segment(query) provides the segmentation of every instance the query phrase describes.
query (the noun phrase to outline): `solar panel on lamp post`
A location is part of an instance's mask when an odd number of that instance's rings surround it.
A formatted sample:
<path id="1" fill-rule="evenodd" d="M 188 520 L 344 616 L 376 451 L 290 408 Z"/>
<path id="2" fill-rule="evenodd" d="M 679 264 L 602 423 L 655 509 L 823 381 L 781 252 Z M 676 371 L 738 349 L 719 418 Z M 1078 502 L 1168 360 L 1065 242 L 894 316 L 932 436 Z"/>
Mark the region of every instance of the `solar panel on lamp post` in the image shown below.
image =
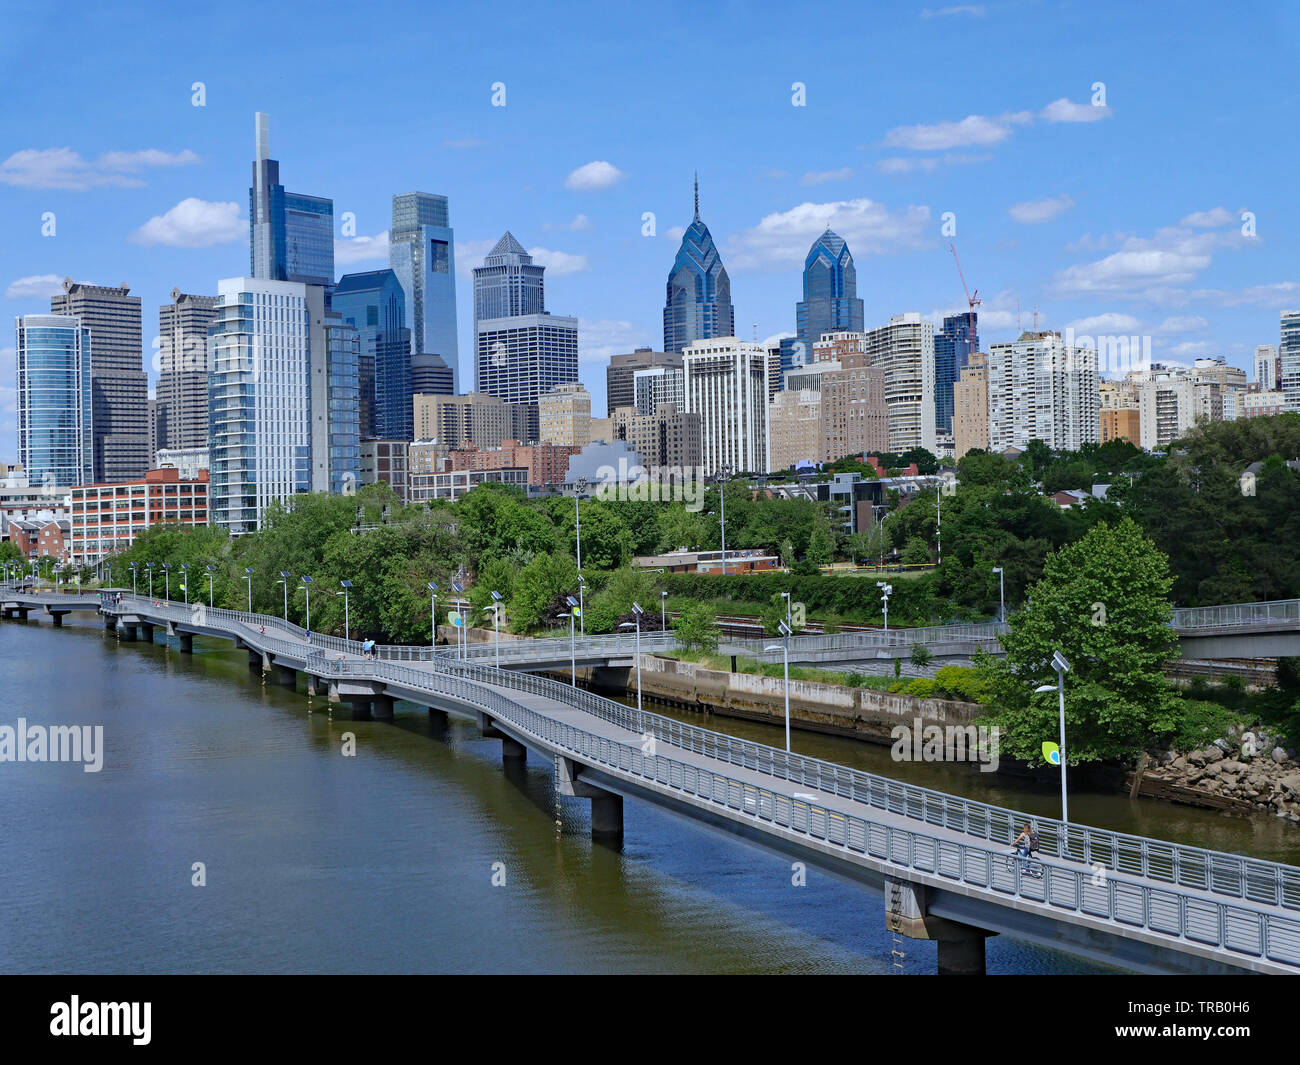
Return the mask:
<path id="1" fill-rule="evenodd" d="M 785 737 L 787 754 L 791 751 L 790 730 L 789 672 L 789 662 L 788 658 L 789 640 L 792 630 L 785 622 L 780 622 L 778 632 L 783 638 L 783 643 L 779 645 L 771 645 L 764 648 L 765 652 L 774 652 L 780 649 L 783 653 L 785 700 Z"/>

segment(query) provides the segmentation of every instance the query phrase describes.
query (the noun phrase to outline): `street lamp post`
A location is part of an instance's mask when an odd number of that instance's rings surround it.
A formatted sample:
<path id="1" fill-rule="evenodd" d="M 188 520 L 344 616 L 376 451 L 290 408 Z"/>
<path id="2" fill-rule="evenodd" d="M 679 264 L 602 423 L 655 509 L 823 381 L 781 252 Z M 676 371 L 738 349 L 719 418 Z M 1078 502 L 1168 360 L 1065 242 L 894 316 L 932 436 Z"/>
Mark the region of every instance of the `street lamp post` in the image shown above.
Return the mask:
<path id="1" fill-rule="evenodd" d="M 892 592 L 892 585 L 885 582 L 877 582 L 877 587 L 881 589 L 881 596 L 883 605 L 884 627 L 884 631 L 888 631 L 888 600 Z"/>
<path id="2" fill-rule="evenodd" d="M 774 652 L 780 649 L 783 653 L 785 700 L 785 738 L 787 755 L 791 751 L 790 728 L 789 673 L 788 651 L 789 645 L 789 638 L 792 633 L 790 626 L 783 622 L 779 624 L 779 633 L 783 638 L 783 643 L 779 645 L 772 645 L 764 648 L 765 652 Z"/>
<path id="3" fill-rule="evenodd" d="M 464 659 L 467 647 L 466 612 L 461 597 L 464 590 L 463 585 L 457 582 L 453 582 L 450 587 L 456 595 L 456 604 L 458 624 L 456 625 L 457 633 L 457 657 Z"/>
<path id="4" fill-rule="evenodd" d="M 129 563 L 132 574 L 132 586 L 133 596 L 137 595 L 138 562 Z"/>
<path id="5" fill-rule="evenodd" d="M 287 571 L 281 571 L 281 579 L 276 582 L 284 585 L 284 619 L 286 623 L 288 622 L 287 605 L 287 596 L 288 582 L 292 575 Z"/>
<path id="6" fill-rule="evenodd" d="M 661 631 L 666 633 L 667 629 L 666 624 L 666 599 L 668 594 L 666 590 L 662 590 L 661 593 Z"/>
<path id="7" fill-rule="evenodd" d="M 341 594 L 344 598 L 345 602 L 345 629 L 344 640 L 350 639 L 349 593 L 354 584 L 350 581 L 346 580 L 340 580 L 342 592 L 335 595 Z"/>
<path id="8" fill-rule="evenodd" d="M 637 684 L 637 709 L 639 715 L 642 708 L 641 679 L 641 659 L 639 647 L 640 628 L 640 620 L 644 611 L 640 604 L 634 601 L 632 605 L 634 614 L 636 638 L 635 649 Z M 619 628 L 630 628 L 633 624 L 624 622 Z"/>
<path id="9" fill-rule="evenodd" d="M 721 537 L 722 573 L 726 576 L 727 570 L 726 545 L 725 538 L 725 487 L 730 479 L 730 468 L 725 465 L 719 469 L 716 479 L 719 486 L 720 506 L 720 529 Z"/>
<path id="10" fill-rule="evenodd" d="M 999 575 L 1000 599 L 1000 605 L 999 618 L 1000 622 L 1005 623 L 1006 619 L 1005 600 L 1004 573 L 1003 567 L 992 567 L 992 572 Z"/>
<path id="11" fill-rule="evenodd" d="M 301 579 L 301 585 L 305 591 L 306 601 L 306 629 L 309 634 L 311 630 L 310 619 L 310 587 L 314 580 L 309 576 L 304 575 Z"/>
<path id="12" fill-rule="evenodd" d="M 149 588 L 149 596 L 152 601 L 153 595 L 153 589 L 152 582 L 155 563 L 151 561 L 145 564 L 148 572 Z"/>
<path id="13" fill-rule="evenodd" d="M 436 647 L 436 608 L 438 587 L 437 583 L 433 581 L 428 581 L 427 586 L 431 593 L 431 648 Z"/>
<path id="14" fill-rule="evenodd" d="M 170 602 L 169 583 L 169 577 L 171 565 L 169 562 L 165 562 L 162 566 L 165 577 L 165 601 Z"/>
<path id="15" fill-rule="evenodd" d="M 1066 769 L 1067 768 L 1064 695 L 1064 674 L 1071 669 L 1070 664 L 1059 651 L 1053 653 L 1052 666 L 1056 672 L 1058 680 L 1055 689 L 1058 694 L 1060 779 L 1061 783 L 1062 818 L 1063 830 L 1068 824 L 1068 803 Z M 1054 685 L 1042 685 L 1036 689 L 1037 693 L 1052 692 Z"/>
<path id="16" fill-rule="evenodd" d="M 579 571 L 577 576 L 579 587 L 579 634 L 585 636 L 585 579 Z"/>
<path id="17" fill-rule="evenodd" d="M 248 604 L 248 611 L 250 615 L 253 612 L 252 597 L 252 571 L 251 567 L 246 567 L 245 572 L 245 579 L 247 584 Z"/>
<path id="18" fill-rule="evenodd" d="M 211 609 L 214 605 L 214 578 L 215 566 L 207 563 L 206 568 L 208 572 L 209 584 L 209 605 Z"/>
<path id="19" fill-rule="evenodd" d="M 493 601 L 492 606 L 494 618 L 494 649 L 495 665 L 498 670 L 500 668 L 499 651 L 499 625 L 502 596 L 498 591 L 492 590 L 491 595 Z"/>
<path id="20" fill-rule="evenodd" d="M 182 588 L 184 595 L 184 602 L 188 607 L 188 576 L 189 564 L 183 563 L 179 565 L 182 572 Z"/>
<path id="21" fill-rule="evenodd" d="M 559 616 L 566 617 L 570 620 L 571 640 L 571 686 L 576 686 L 576 636 L 574 610 L 579 607 L 578 601 L 571 596 L 567 596 L 566 601 L 570 608 L 569 612 Z"/>

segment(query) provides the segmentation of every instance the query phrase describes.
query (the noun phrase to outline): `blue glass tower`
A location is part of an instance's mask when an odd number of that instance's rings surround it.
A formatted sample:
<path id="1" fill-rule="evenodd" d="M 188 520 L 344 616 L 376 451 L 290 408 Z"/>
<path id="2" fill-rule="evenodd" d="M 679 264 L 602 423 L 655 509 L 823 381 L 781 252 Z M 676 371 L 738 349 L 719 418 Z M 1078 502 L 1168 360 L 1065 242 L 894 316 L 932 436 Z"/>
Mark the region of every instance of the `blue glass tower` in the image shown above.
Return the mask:
<path id="1" fill-rule="evenodd" d="M 450 226 L 448 202 L 446 196 L 414 192 L 393 195 L 389 248 L 390 265 L 405 293 L 405 325 L 410 331 L 411 341 L 410 354 L 439 355 L 451 370 L 457 387 L 460 383 L 458 347 L 454 253 L 454 232 Z"/>
<path id="2" fill-rule="evenodd" d="M 846 331 L 861 332 L 864 327 L 864 302 L 857 297 L 856 271 L 852 255 L 845 241 L 828 228 L 812 245 L 806 257 L 803 275 L 803 300 L 796 305 L 796 336 L 781 341 L 781 380 L 793 369 L 813 361 L 813 345 L 824 333 Z"/>
<path id="3" fill-rule="evenodd" d="M 954 409 L 954 385 L 959 380 L 961 372 L 968 364 L 970 354 L 979 350 L 979 341 L 977 329 L 977 313 L 972 310 L 967 313 L 944 317 L 942 331 L 936 333 L 934 340 L 935 356 L 935 412 L 936 432 L 951 432 Z"/>
<path id="4" fill-rule="evenodd" d="M 269 116 L 259 112 L 255 117 L 256 158 L 253 164 L 253 182 L 249 189 L 250 207 L 250 275 L 256 279 L 290 281 L 328 287 L 334 284 L 333 202 L 327 198 L 287 192 L 279 180 L 278 161 L 269 158 Z"/>
<path id="5" fill-rule="evenodd" d="M 384 439 L 412 439 L 410 330 L 406 327 L 407 316 L 404 289 L 393 269 L 343 275 L 332 296 L 332 309 L 355 327 L 359 335 L 362 376 L 374 380 L 361 382 L 362 394 L 373 388 L 374 402 L 373 426 L 364 426 L 361 433 Z"/>
<path id="6" fill-rule="evenodd" d="M 91 367 L 91 334 L 76 317 L 63 315 L 29 315 L 16 317 L 18 456 L 34 486 L 63 488 L 93 483 L 93 457 Z"/>
<path id="7" fill-rule="evenodd" d="M 698 177 L 695 186 L 695 215 L 683 237 L 666 286 L 666 304 L 663 312 L 664 352 L 677 353 L 696 341 L 735 335 L 734 310 L 731 302 L 729 278 L 708 229 L 699 217 Z"/>

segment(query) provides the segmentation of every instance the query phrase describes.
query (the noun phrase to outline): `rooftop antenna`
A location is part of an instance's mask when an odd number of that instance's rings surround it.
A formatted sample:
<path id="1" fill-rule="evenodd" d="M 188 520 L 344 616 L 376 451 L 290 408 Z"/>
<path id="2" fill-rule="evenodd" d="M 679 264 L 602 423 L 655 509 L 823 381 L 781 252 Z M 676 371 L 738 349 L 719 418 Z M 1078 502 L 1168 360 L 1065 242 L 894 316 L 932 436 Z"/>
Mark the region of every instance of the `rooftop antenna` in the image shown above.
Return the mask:
<path id="1" fill-rule="evenodd" d="M 1020 300 L 1018 296 L 1017 301 L 1017 330 L 1018 334 L 1023 332 Z"/>
<path id="2" fill-rule="evenodd" d="M 694 219 L 697 223 L 699 220 L 699 201 L 698 178 L 698 171 L 695 172 L 694 187 Z"/>
<path id="3" fill-rule="evenodd" d="M 1033 311 L 1034 319 L 1034 331 L 1036 334 L 1039 330 L 1039 326 L 1038 311 L 1037 305 L 1035 302 Z"/>

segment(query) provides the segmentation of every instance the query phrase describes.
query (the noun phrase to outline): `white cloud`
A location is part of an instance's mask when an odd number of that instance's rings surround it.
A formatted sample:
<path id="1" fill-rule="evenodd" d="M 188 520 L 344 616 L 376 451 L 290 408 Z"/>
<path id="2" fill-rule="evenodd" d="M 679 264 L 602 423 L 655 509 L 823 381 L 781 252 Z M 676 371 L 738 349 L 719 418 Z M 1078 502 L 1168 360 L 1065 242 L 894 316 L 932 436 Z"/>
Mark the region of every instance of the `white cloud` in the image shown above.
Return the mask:
<path id="1" fill-rule="evenodd" d="M 1172 334 L 1203 331 L 1209 327 L 1209 322 L 1202 316 L 1172 316 L 1166 318 L 1157 328 L 1157 333 Z"/>
<path id="2" fill-rule="evenodd" d="M 76 151 L 66 147 L 46 149 L 24 149 L 12 154 L 0 164 L 0 183 L 29 188 L 83 190 L 99 186 L 136 187 L 145 184 L 138 175 L 147 168 L 182 166 L 197 163 L 200 157 L 188 149 L 174 154 L 154 149 L 133 152 L 115 151 L 105 153 L 93 162 L 86 160 Z"/>
<path id="3" fill-rule="evenodd" d="M 1038 224 L 1051 221 L 1075 206 L 1075 202 L 1067 193 L 1056 197 L 1035 201 L 1027 201 L 1015 204 L 1008 208 L 1008 213 L 1014 221 L 1024 224 Z"/>
<path id="4" fill-rule="evenodd" d="M 1243 306 L 1254 306 L 1277 309 L 1293 309 L 1300 301 L 1300 282 L 1284 281 L 1248 287 L 1240 290 L 1232 291 L 1213 289 L 1201 289 L 1184 294 L 1188 300 L 1200 303 L 1206 302 L 1228 307 Z"/>
<path id="5" fill-rule="evenodd" d="M 872 254 L 883 254 L 930 246 L 930 209 L 924 206 L 909 206 L 892 212 L 883 205 L 864 198 L 822 203 L 805 202 L 786 211 L 766 215 L 757 226 L 741 232 L 730 241 L 725 260 L 731 269 L 783 268 L 803 261 L 812 242 L 828 227 L 844 238 L 857 258 Z"/>
<path id="6" fill-rule="evenodd" d="M 921 11 L 921 18 L 929 19 L 959 15 L 966 15 L 974 17 L 983 17 L 986 12 L 984 5 L 958 5 L 935 9 L 926 8 Z"/>
<path id="7" fill-rule="evenodd" d="M 606 364 L 612 355 L 630 352 L 637 347 L 651 346 L 656 348 L 661 341 L 661 336 L 651 341 L 647 339 L 647 330 L 625 320 L 599 320 L 579 319 L 579 362 Z"/>
<path id="8" fill-rule="evenodd" d="M 1075 103 L 1066 98 L 1062 98 L 1049 103 L 1040 113 L 1040 117 L 1052 123 L 1087 123 L 1101 120 L 1112 116 L 1113 110 L 1107 105 L 1094 105 L 1090 103 Z"/>
<path id="9" fill-rule="evenodd" d="M 593 161 L 575 169 L 566 178 L 565 185 L 568 189 L 583 191 L 609 188 L 625 176 L 618 168 L 605 161 Z"/>
<path id="10" fill-rule="evenodd" d="M 6 298 L 12 300 L 45 299 L 62 293 L 62 278 L 53 274 L 29 276 L 17 279 L 6 288 Z"/>
<path id="11" fill-rule="evenodd" d="M 1131 315 L 1114 312 L 1103 313 L 1068 322 L 1067 327 L 1073 329 L 1076 334 L 1108 335 L 1123 334 L 1131 334 L 1141 330 L 1142 324 L 1139 319 Z"/>
<path id="12" fill-rule="evenodd" d="M 135 244 L 196 248 L 237 240 L 247 235 L 247 221 L 241 220 L 239 205 L 234 202 L 211 202 L 191 197 L 183 200 L 162 215 L 152 217 L 127 238 Z"/>
<path id="13" fill-rule="evenodd" d="M 335 266 L 375 261 L 387 261 L 389 247 L 388 230 L 374 236 L 363 236 L 347 239 L 336 239 L 334 243 Z"/>
<path id="14" fill-rule="evenodd" d="M 888 146 L 923 151 L 941 150 L 958 147 L 994 145 L 1009 137 L 1013 126 L 1032 121 L 1032 114 L 1024 111 L 995 116 L 969 115 L 962 120 L 897 127 L 886 134 L 884 143 Z"/>
<path id="15" fill-rule="evenodd" d="M 551 276 L 561 276 L 588 271 L 590 267 L 586 256 L 571 254 L 539 247 L 527 249 L 535 263 L 545 268 Z"/>
<path id="16" fill-rule="evenodd" d="M 818 172 L 806 172 L 799 181 L 804 185 L 816 185 L 828 182 L 845 180 L 852 176 L 852 168 L 847 166 L 837 169 Z"/>
<path id="17" fill-rule="evenodd" d="M 592 228 L 590 221 L 586 215 L 579 213 L 571 222 L 559 224 L 545 223 L 543 228 L 547 230 L 572 231 L 587 231 Z"/>
<path id="18" fill-rule="evenodd" d="M 781 340 L 798 335 L 788 331 L 782 331 L 764 338 L 761 342 L 764 347 L 770 348 L 778 346 Z"/>
<path id="19" fill-rule="evenodd" d="M 761 176 L 767 179 L 777 180 L 786 178 L 788 175 L 787 171 L 780 169 L 767 169 L 761 173 Z"/>
<path id="20" fill-rule="evenodd" d="M 890 157 L 877 161 L 874 165 L 876 169 L 885 174 L 903 174 L 917 171 L 932 172 L 941 167 L 986 162 L 993 158 L 990 153 L 975 154 L 953 153 L 946 153 L 942 156 L 924 157 Z"/>
<path id="21" fill-rule="evenodd" d="M 1178 224 L 1198 228 L 1216 228 L 1232 224 L 1238 221 L 1238 217 L 1221 207 L 1216 207 L 1207 211 L 1195 212 L 1186 216 Z"/>
<path id="22" fill-rule="evenodd" d="M 463 277 L 472 277 L 472 269 L 481 265 L 484 258 L 496 244 L 499 238 L 469 241 L 456 241 L 455 246 L 455 257 L 457 274 Z"/>
<path id="23" fill-rule="evenodd" d="M 664 233 L 664 237 L 674 243 L 680 243 L 685 234 L 686 228 L 682 226 L 672 226 Z"/>

